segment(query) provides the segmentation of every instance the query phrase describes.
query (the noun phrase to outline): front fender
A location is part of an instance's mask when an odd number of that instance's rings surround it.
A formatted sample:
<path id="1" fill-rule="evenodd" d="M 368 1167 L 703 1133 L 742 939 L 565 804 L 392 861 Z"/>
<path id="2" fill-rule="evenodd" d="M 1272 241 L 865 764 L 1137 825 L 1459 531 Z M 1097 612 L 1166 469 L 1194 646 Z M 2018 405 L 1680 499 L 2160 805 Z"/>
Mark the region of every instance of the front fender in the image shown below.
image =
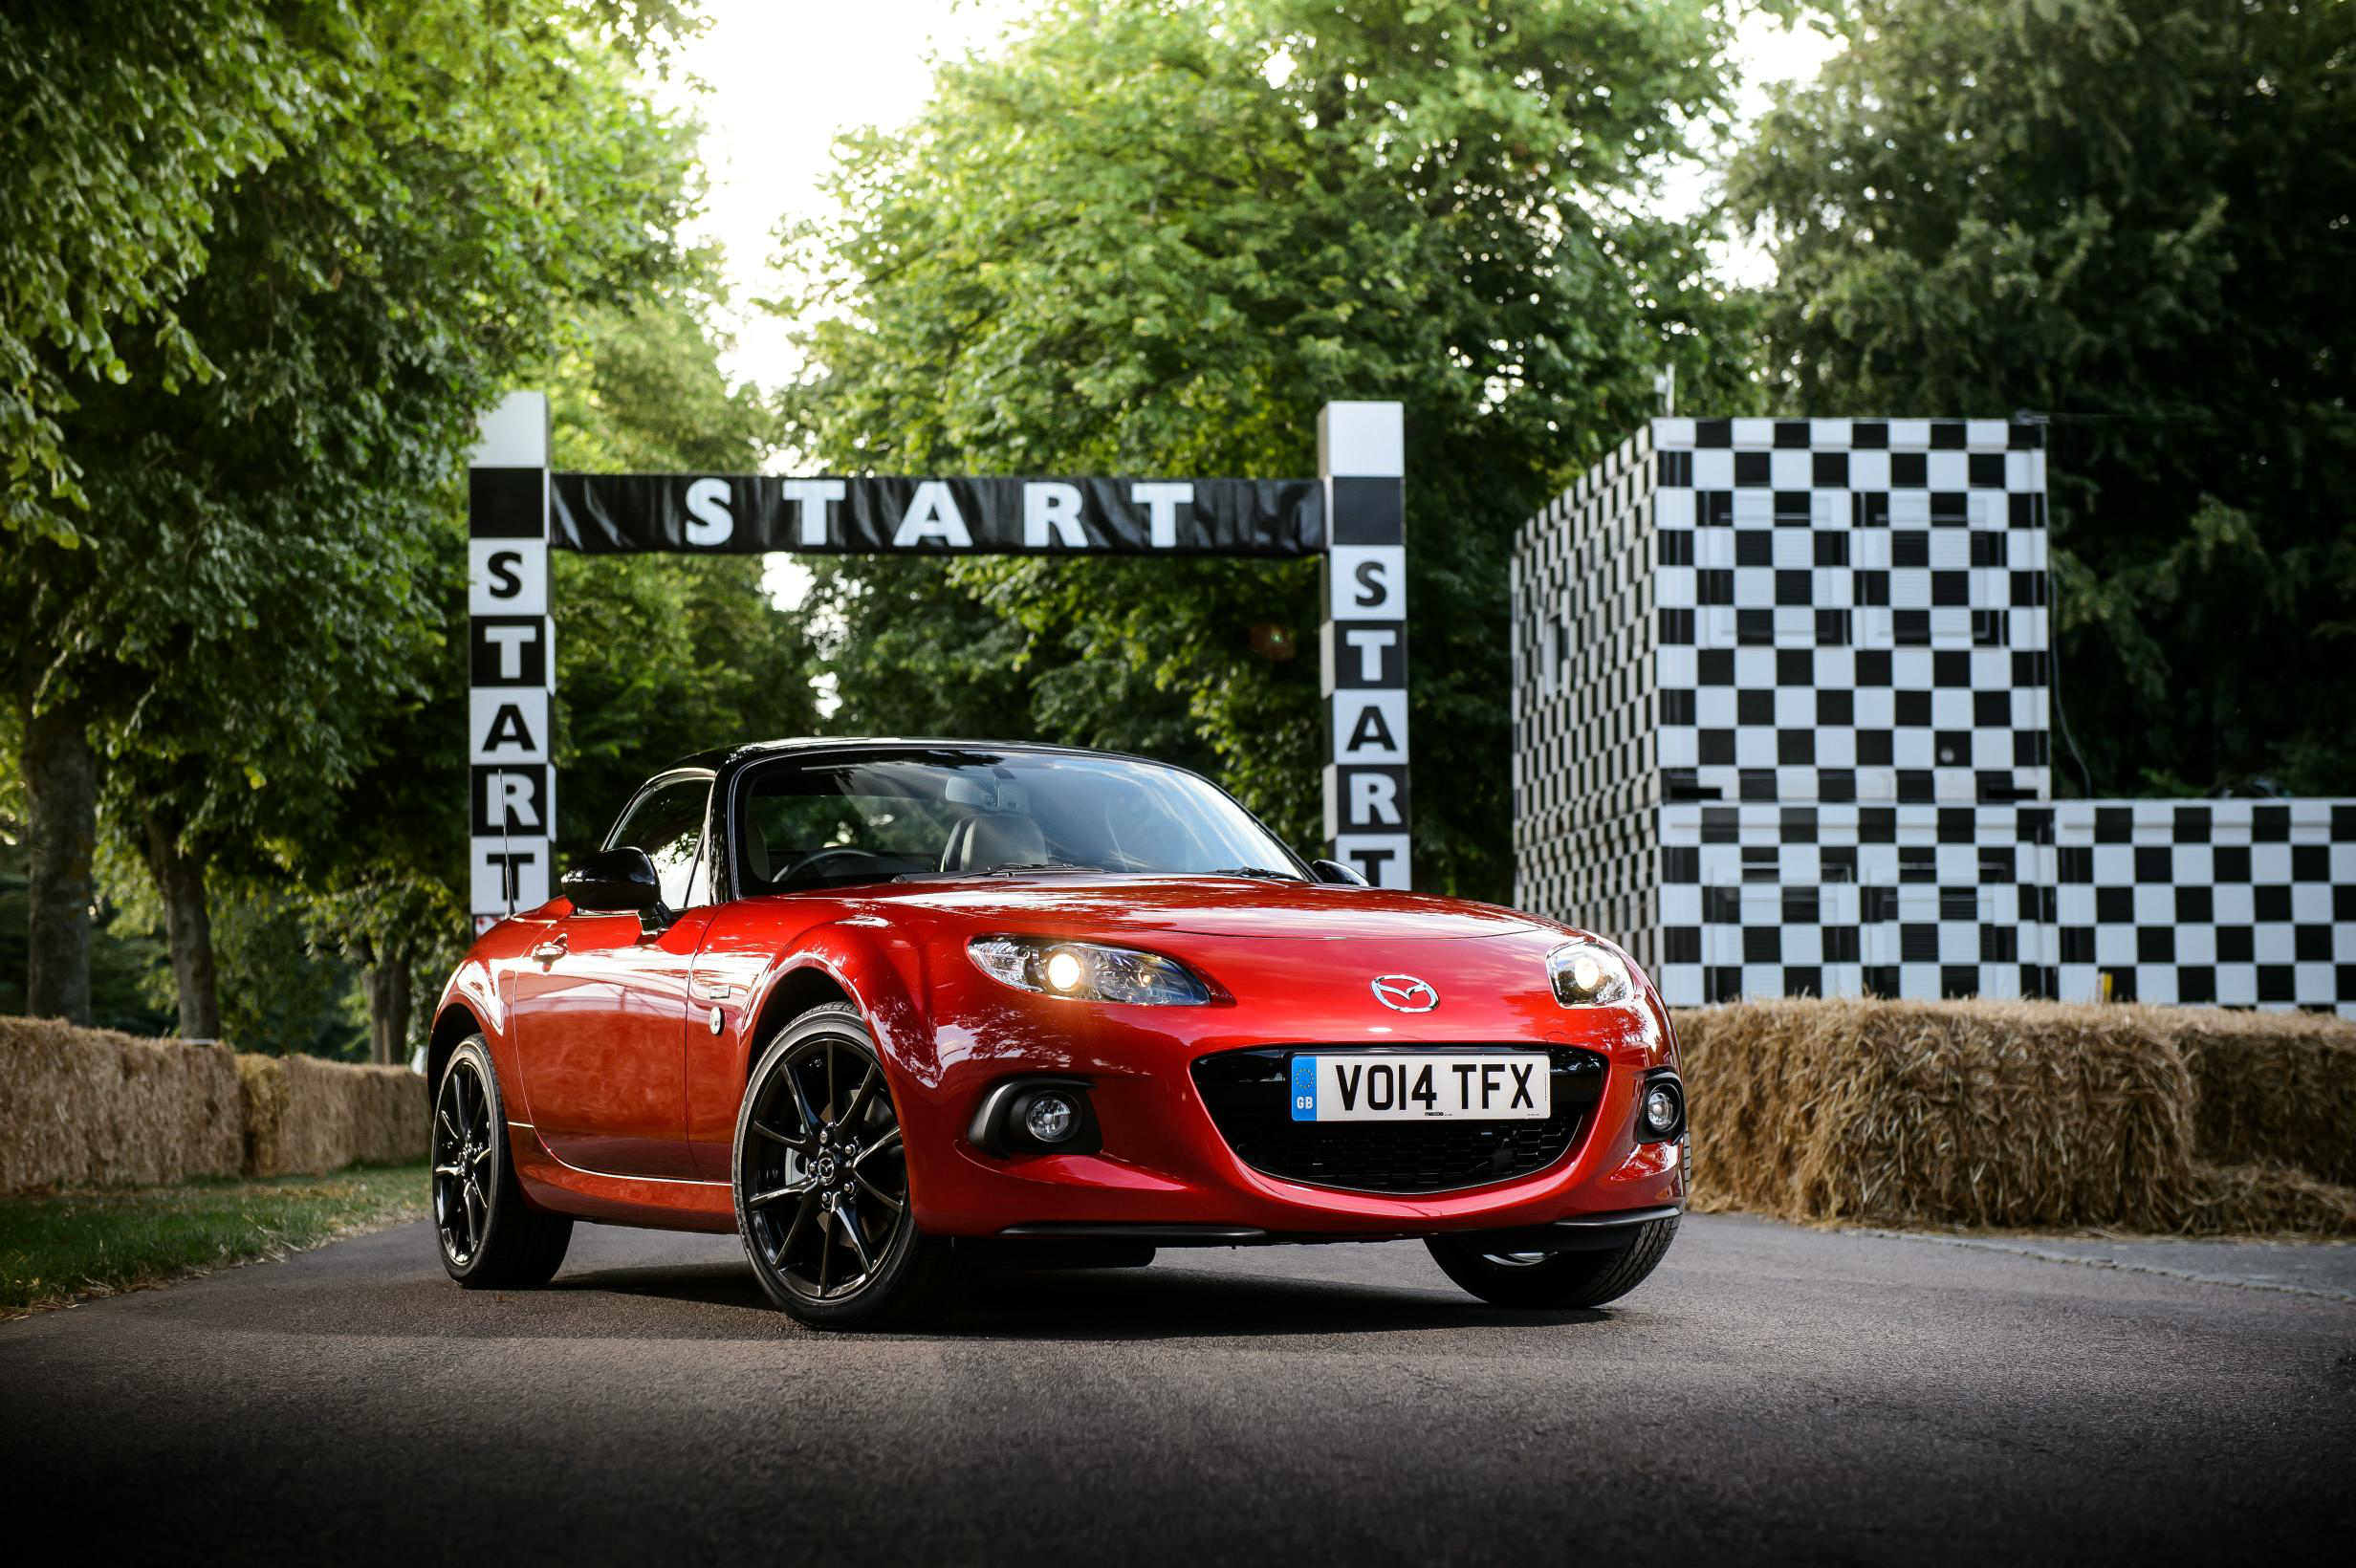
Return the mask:
<path id="1" fill-rule="evenodd" d="M 798 908 L 753 904 L 715 922 L 697 959 L 696 978 L 708 992 L 725 991 L 722 1032 L 716 1036 L 699 1020 L 688 1031 L 689 1136 L 700 1165 L 712 1180 L 728 1179 L 736 1119 L 753 1066 L 778 1030 L 811 1006 L 846 997 L 857 1008 L 878 1043 L 896 1108 L 931 1094 L 942 1074 L 928 1006 L 927 957 L 922 941 L 872 915 L 838 914 L 802 926 Z"/>
<path id="2" fill-rule="evenodd" d="M 530 1122 L 531 1112 L 514 1041 L 513 1012 L 501 976 L 504 961 L 534 939 L 512 920 L 495 926 L 476 943 L 450 976 L 436 1006 L 429 1040 L 426 1088 L 429 1099 L 436 1089 L 443 1062 L 469 1034 L 480 1033 L 485 1038 L 511 1120 Z"/>

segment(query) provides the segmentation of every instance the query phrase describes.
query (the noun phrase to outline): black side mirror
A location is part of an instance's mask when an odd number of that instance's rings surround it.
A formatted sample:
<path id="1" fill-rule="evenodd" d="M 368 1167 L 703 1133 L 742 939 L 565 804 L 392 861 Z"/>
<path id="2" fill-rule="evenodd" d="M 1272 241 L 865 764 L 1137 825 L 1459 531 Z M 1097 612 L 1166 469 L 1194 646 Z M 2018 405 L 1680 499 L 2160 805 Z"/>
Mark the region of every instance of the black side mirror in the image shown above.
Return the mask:
<path id="1" fill-rule="evenodd" d="M 1363 886 L 1369 885 L 1365 878 L 1353 867 L 1342 861 L 1321 859 L 1313 860 L 1311 864 L 1319 882 L 1325 883 Z"/>
<path id="2" fill-rule="evenodd" d="M 642 913 L 661 907 L 661 885 L 650 857 L 639 848 L 623 846 L 590 854 L 564 873 L 558 887 L 578 911 L 598 913 Z"/>

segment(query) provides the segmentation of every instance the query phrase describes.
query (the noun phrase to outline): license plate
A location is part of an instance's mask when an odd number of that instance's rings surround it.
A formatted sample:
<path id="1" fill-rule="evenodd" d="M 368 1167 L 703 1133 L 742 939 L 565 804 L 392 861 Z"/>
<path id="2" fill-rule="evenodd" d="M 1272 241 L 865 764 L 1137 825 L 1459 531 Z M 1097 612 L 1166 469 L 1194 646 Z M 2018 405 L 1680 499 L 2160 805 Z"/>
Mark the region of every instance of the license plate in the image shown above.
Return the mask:
<path id="1" fill-rule="evenodd" d="M 1354 1053 L 1345 1055 L 1296 1055 L 1292 1059 L 1291 1119 L 1297 1122 L 1441 1120 L 1542 1120 L 1550 1115 L 1549 1057 L 1541 1054 L 1447 1055 Z"/>

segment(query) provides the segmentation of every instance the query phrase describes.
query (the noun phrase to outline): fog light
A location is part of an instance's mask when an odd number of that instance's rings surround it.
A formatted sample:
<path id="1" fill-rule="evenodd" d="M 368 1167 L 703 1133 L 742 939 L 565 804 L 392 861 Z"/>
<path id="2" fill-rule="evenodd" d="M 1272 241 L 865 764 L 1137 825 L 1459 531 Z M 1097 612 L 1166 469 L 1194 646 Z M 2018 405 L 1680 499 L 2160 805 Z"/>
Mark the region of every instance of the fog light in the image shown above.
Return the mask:
<path id="1" fill-rule="evenodd" d="M 1078 955 L 1068 950 L 1057 950 L 1047 959 L 1044 974 L 1049 987 L 1059 991 L 1070 991 L 1078 988 L 1084 977 L 1083 966 Z"/>
<path id="2" fill-rule="evenodd" d="M 1062 1094 L 1050 1091 L 1037 1094 L 1031 1098 L 1023 1113 L 1025 1131 L 1041 1145 L 1053 1145 L 1068 1140 L 1079 1125 L 1078 1110 L 1072 1100 Z"/>
<path id="3" fill-rule="evenodd" d="M 1652 1140 L 1665 1140 L 1675 1136 L 1681 1128 L 1683 1114 L 1682 1093 L 1674 1079 L 1657 1079 L 1647 1086 L 1640 1106 L 1640 1119 L 1646 1138 Z"/>

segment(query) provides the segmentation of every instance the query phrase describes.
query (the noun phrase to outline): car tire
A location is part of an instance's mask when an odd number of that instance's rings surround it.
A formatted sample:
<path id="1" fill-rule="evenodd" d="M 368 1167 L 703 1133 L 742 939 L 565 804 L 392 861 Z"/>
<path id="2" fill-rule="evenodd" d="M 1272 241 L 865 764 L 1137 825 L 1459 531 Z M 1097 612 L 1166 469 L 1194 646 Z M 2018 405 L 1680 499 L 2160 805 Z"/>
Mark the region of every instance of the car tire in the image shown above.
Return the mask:
<path id="1" fill-rule="evenodd" d="M 740 1234 L 756 1275 L 773 1302 L 805 1324 L 840 1330 L 919 1321 L 941 1306 L 952 1267 L 950 1242 L 923 1233 L 915 1219 L 897 1111 L 874 1036 L 855 1006 L 836 1002 L 811 1009 L 788 1022 L 761 1053 L 748 1079 L 732 1143 L 731 1187 Z"/>
<path id="2" fill-rule="evenodd" d="M 463 1040 L 446 1063 L 436 1094 L 430 1135 L 433 1219 L 445 1270 L 462 1287 L 476 1289 L 527 1289 L 545 1285 L 559 1269 L 570 1244 L 573 1218 L 538 1209 L 525 1196 L 512 1158 L 503 1099 L 486 1041 L 479 1034 Z"/>
<path id="3" fill-rule="evenodd" d="M 1628 1240 L 1609 1249 L 1538 1254 L 1502 1252 L 1484 1247 L 1480 1234 L 1429 1237 L 1426 1246 L 1443 1272 L 1459 1286 L 1487 1303 L 1509 1308 L 1561 1309 L 1599 1307 L 1628 1294 L 1647 1278 L 1665 1254 L 1677 1230 L 1678 1219 L 1673 1216 L 1638 1225 Z"/>

